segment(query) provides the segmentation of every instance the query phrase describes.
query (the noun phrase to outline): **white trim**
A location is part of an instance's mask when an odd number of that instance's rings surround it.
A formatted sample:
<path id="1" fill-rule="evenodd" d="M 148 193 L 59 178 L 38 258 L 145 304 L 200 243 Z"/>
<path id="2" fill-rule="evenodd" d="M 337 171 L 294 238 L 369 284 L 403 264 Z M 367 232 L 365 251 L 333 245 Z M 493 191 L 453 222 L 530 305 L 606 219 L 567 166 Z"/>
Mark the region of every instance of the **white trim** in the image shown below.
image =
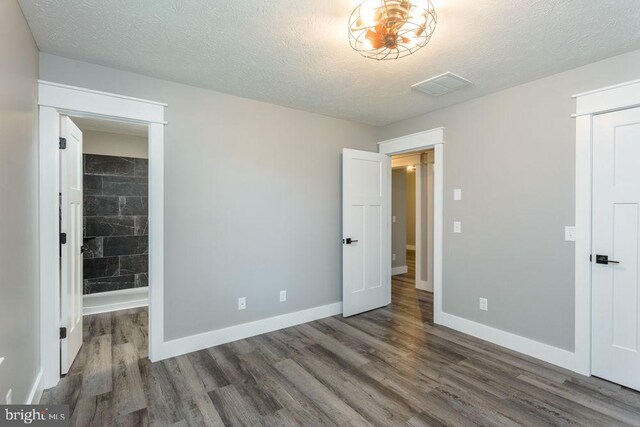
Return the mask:
<path id="1" fill-rule="evenodd" d="M 61 112 L 75 112 L 81 115 L 95 116 L 143 123 L 147 124 L 152 123 L 166 124 L 164 117 L 164 110 L 167 105 L 125 96 L 96 91 L 43 81 L 39 81 L 38 102 L 40 106 L 52 107 Z"/>
<path id="2" fill-rule="evenodd" d="M 30 405 L 34 405 L 39 403 L 42 396 L 44 390 L 43 383 L 43 372 L 41 369 L 37 374 L 28 396 L 25 404 Z"/>
<path id="3" fill-rule="evenodd" d="M 415 251 L 417 247 L 417 245 L 411 245 L 407 244 L 406 246 L 406 250 L 413 250 Z M 416 218 L 418 218 L 417 216 Z"/>
<path id="4" fill-rule="evenodd" d="M 433 282 L 434 304 L 434 323 L 440 323 L 442 312 L 443 276 L 443 228 L 444 224 L 443 219 L 444 189 L 444 144 L 435 145 L 434 162 L 433 206 L 434 204 L 433 219 Z"/>
<path id="5" fill-rule="evenodd" d="M 148 306 L 148 287 L 135 288 L 83 295 L 83 315 L 88 315 L 115 311 L 133 308 Z"/>
<path id="6" fill-rule="evenodd" d="M 404 274 L 408 273 L 408 266 L 405 265 L 403 266 L 392 267 L 391 271 L 391 275 L 393 276 L 397 275 Z"/>
<path id="7" fill-rule="evenodd" d="M 584 115 L 592 115 L 640 106 L 640 80 L 634 80 L 632 81 L 614 85 L 578 94 L 573 96 L 576 100 L 576 113 L 572 116 L 576 117 Z"/>
<path id="8" fill-rule="evenodd" d="M 591 305 L 591 264 L 590 259 L 592 243 L 592 166 L 594 161 L 592 153 L 592 124 L 594 115 L 640 106 L 640 79 L 628 82 L 606 87 L 576 95 L 576 145 L 576 183 L 575 206 L 575 225 L 576 229 L 575 252 L 575 371 L 587 375 L 591 375 L 591 328 L 592 324 Z"/>
<path id="9" fill-rule="evenodd" d="M 55 386 L 60 378 L 59 329 L 60 325 L 59 306 L 60 282 L 59 278 L 58 217 L 59 172 L 60 168 L 58 144 L 60 113 L 118 120 L 145 124 L 149 126 L 149 255 L 150 259 L 149 272 L 150 292 L 149 321 L 149 357 L 153 362 L 155 352 L 163 345 L 163 289 L 164 267 L 163 263 L 164 221 L 164 123 L 165 104 L 81 88 L 40 81 L 38 91 L 39 113 L 39 212 L 40 328 L 41 338 L 40 353 L 43 375 L 43 385 L 45 389 Z"/>
<path id="10" fill-rule="evenodd" d="M 422 195 L 423 189 L 423 172 L 424 166 L 420 160 L 415 168 L 415 193 L 414 197 L 415 201 L 415 216 L 414 239 L 417 245 L 412 245 L 415 252 L 415 287 L 420 289 L 419 283 L 422 277 L 423 245 L 422 217 L 423 213 L 422 205 L 423 199 Z M 407 245 L 407 249 L 409 249 L 409 245 Z"/>
<path id="11" fill-rule="evenodd" d="M 433 292 L 433 289 L 430 283 L 427 281 L 422 280 L 418 278 L 416 278 L 416 284 L 415 286 L 417 289 L 429 292 Z"/>
<path id="12" fill-rule="evenodd" d="M 379 152 L 384 154 L 391 155 L 415 151 L 420 151 L 428 149 L 434 149 L 434 195 L 433 262 L 434 322 L 441 323 L 442 309 L 442 280 L 443 258 L 443 238 L 444 168 L 444 127 L 434 129 L 389 140 L 378 143 Z M 388 229 L 388 238 L 391 242 L 391 225 Z M 389 189 L 388 199 L 391 200 L 391 189 Z"/>
<path id="13" fill-rule="evenodd" d="M 378 143 L 378 147 L 379 153 L 392 155 L 432 148 L 437 145 L 444 143 L 444 128 L 443 127 L 412 134 L 405 136 L 384 141 Z"/>
<path id="14" fill-rule="evenodd" d="M 250 322 L 169 341 L 164 343 L 161 350 L 156 355 L 156 360 L 161 360 L 215 346 L 297 325 L 332 316 L 342 314 L 342 302 L 330 304 Z"/>
<path id="15" fill-rule="evenodd" d="M 169 104 L 138 98 L 132 97 L 100 91 L 84 88 L 43 80 L 38 80 L 39 85 L 55 87 L 59 88 L 66 89 L 73 91 L 85 92 L 90 94 L 94 94 L 106 96 L 112 98 L 118 98 L 126 100 L 140 102 L 158 106 L 167 107 Z"/>
<path id="16" fill-rule="evenodd" d="M 570 370 L 575 370 L 575 360 L 573 352 L 546 344 L 505 331 L 482 324 L 447 313 L 442 313 L 440 324 L 467 334 L 512 350 L 544 361 Z"/>
<path id="17" fill-rule="evenodd" d="M 591 375 L 591 263 L 589 259 L 591 252 L 591 216 L 592 212 L 591 201 L 591 174 L 592 164 L 591 131 L 592 115 L 587 115 L 576 118 L 576 173 L 575 196 L 575 324 L 574 350 L 576 355 L 576 370 L 585 375 Z"/>

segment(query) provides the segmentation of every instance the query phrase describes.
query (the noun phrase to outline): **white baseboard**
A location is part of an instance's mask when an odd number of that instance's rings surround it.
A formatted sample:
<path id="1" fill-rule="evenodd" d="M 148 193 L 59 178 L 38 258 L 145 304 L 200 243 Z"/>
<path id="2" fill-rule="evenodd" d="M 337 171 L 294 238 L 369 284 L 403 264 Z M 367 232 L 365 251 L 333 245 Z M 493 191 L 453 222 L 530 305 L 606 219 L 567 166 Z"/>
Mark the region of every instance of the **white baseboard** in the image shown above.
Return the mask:
<path id="1" fill-rule="evenodd" d="M 575 353 L 511 333 L 443 312 L 439 318 L 438 323 L 442 325 L 512 350 L 576 372 L 576 363 Z"/>
<path id="2" fill-rule="evenodd" d="M 238 340 L 301 324 L 336 315 L 342 313 L 342 302 L 330 304 L 259 320 L 199 334 L 164 342 L 160 347 L 160 351 L 154 354 L 153 362 L 181 355 Z"/>
<path id="3" fill-rule="evenodd" d="M 32 386 L 26 401 L 25 404 L 30 405 L 34 405 L 39 403 L 43 393 L 44 388 L 43 385 L 43 372 L 41 369 L 38 373 Z"/>
<path id="4" fill-rule="evenodd" d="M 408 245 L 407 243 L 406 248 L 408 250 L 414 250 L 414 251 L 416 250 L 416 246 L 414 245 Z"/>
<path id="5" fill-rule="evenodd" d="M 87 315 L 114 311 L 139 307 L 148 306 L 148 287 L 135 288 L 83 295 L 83 315 Z"/>
<path id="6" fill-rule="evenodd" d="M 433 288 L 431 284 L 427 281 L 421 280 L 416 279 L 416 288 L 424 291 L 433 292 Z"/>
<path id="7" fill-rule="evenodd" d="M 405 265 L 406 266 L 392 267 L 392 271 L 391 273 L 393 277 L 393 275 L 406 274 L 408 271 L 408 267 Z"/>

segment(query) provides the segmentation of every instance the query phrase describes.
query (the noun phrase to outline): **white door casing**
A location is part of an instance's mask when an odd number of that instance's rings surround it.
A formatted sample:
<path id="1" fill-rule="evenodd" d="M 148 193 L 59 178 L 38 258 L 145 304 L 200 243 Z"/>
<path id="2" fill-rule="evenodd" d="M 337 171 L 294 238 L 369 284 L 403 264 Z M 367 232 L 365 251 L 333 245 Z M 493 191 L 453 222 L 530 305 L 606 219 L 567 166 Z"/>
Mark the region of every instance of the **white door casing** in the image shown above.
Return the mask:
<path id="1" fill-rule="evenodd" d="M 592 243 L 593 247 L 592 282 L 592 374 L 640 391 L 640 285 L 638 267 L 640 263 L 640 252 L 638 246 L 640 239 L 640 166 L 640 107 L 594 116 L 593 121 L 593 182 Z M 609 264 L 605 263 L 601 256 L 608 256 Z"/>
<path id="2" fill-rule="evenodd" d="M 390 216 L 391 202 L 390 195 L 391 163 L 388 155 L 349 149 L 343 149 L 343 313 L 345 317 L 388 305 L 391 301 L 391 271 Z"/>
<path id="3" fill-rule="evenodd" d="M 61 135 L 66 141 L 66 148 L 60 150 L 61 192 L 61 233 L 66 233 L 66 243 L 61 245 L 61 265 L 60 326 L 66 329 L 66 338 L 61 339 L 61 374 L 67 374 L 82 344 L 83 337 L 82 326 L 83 310 L 82 306 L 83 288 L 83 256 L 82 252 L 83 238 L 83 193 L 82 132 L 67 116 L 61 116 L 60 131 Z"/>

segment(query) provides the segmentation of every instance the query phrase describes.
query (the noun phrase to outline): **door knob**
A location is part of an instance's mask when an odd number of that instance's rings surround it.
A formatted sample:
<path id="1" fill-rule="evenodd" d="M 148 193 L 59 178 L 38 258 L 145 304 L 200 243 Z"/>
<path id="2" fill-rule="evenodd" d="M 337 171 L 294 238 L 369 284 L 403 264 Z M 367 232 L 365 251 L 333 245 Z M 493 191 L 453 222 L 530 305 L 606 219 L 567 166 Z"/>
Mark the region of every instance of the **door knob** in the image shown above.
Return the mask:
<path id="1" fill-rule="evenodd" d="M 620 262 L 618 261 L 610 260 L 608 259 L 608 255 L 596 255 L 596 263 L 598 264 L 602 264 L 606 265 L 611 264 L 620 264 Z"/>
<path id="2" fill-rule="evenodd" d="M 359 241 L 357 240 L 355 240 L 351 238 L 347 238 L 345 239 L 347 240 L 343 239 L 343 243 L 350 244 L 357 242 Z"/>

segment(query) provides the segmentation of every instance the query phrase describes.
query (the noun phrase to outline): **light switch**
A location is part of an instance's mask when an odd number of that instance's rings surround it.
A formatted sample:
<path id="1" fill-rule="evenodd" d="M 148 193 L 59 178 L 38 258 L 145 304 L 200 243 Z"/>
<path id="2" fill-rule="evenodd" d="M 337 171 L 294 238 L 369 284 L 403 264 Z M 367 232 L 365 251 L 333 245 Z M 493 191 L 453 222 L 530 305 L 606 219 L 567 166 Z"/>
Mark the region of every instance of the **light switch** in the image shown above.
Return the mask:
<path id="1" fill-rule="evenodd" d="M 455 221 L 454 224 L 454 233 L 461 233 L 461 222 L 457 221 Z"/>
<path id="2" fill-rule="evenodd" d="M 575 226 L 566 226 L 565 229 L 565 241 L 575 241 L 576 237 L 576 231 Z"/>
<path id="3" fill-rule="evenodd" d="M 457 201 L 461 200 L 462 196 L 462 190 L 460 189 L 454 189 L 454 200 Z"/>

